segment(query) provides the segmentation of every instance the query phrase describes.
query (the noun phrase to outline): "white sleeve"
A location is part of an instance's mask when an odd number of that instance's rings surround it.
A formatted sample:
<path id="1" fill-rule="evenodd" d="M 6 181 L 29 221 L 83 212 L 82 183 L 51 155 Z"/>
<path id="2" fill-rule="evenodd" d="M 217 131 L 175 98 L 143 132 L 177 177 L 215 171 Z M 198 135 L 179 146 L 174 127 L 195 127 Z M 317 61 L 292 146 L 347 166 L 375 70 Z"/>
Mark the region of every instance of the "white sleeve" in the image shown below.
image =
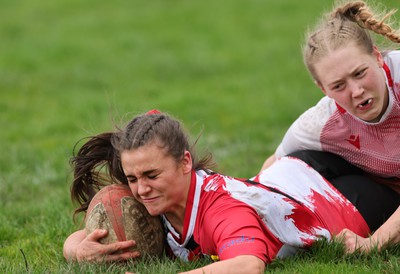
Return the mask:
<path id="1" fill-rule="evenodd" d="M 399 65 L 400 61 L 400 52 L 399 50 L 395 50 L 387 53 L 384 57 L 384 61 L 388 66 L 391 73 L 392 80 L 396 83 L 399 83 L 400 81 Z M 394 87 L 397 89 L 398 89 L 398 87 Z"/>
<path id="2" fill-rule="evenodd" d="M 399 50 L 395 50 L 387 53 L 384 57 L 384 62 L 388 65 L 392 79 L 395 84 L 393 86 L 394 94 L 395 92 L 397 99 L 400 95 L 400 87 L 398 83 L 400 82 L 400 65 L 399 67 L 400 61 L 400 52 Z M 387 80 L 387 75 L 386 78 Z"/>
<path id="3" fill-rule="evenodd" d="M 332 114 L 336 110 L 336 106 L 333 100 L 327 97 L 323 97 L 316 105 L 305 112 L 292 124 L 286 133 L 281 143 L 276 150 L 275 155 L 278 158 L 299 150 L 317 150 L 322 151 L 320 139 L 322 129 Z"/>

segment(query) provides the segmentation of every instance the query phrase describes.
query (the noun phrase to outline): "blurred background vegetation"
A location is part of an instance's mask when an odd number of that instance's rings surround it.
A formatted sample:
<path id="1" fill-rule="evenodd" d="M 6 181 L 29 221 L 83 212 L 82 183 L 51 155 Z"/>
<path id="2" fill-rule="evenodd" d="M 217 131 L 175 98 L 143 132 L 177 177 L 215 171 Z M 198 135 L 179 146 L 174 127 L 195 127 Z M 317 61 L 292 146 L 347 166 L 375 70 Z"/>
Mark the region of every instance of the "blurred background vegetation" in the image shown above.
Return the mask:
<path id="1" fill-rule="evenodd" d="M 75 143 L 82 138 L 107 130 L 130 119 L 134 115 L 155 108 L 169 113 L 184 122 L 194 139 L 202 133 L 197 149 L 212 151 L 221 172 L 238 177 L 249 177 L 257 173 L 266 157 L 273 153 L 291 122 L 303 111 L 317 102 L 323 95 L 313 84 L 303 65 L 301 51 L 304 34 L 308 26 L 314 25 L 322 12 L 330 9 L 333 1 L 295 0 L 232 0 L 228 1 L 160 0 L 147 1 L 61 0 L 56 1 L 44 0 L 0 0 L 0 272 L 18 272 L 26 270 L 23 254 L 31 272 L 67 272 L 62 255 L 62 243 L 68 235 L 79 227 L 71 221 L 73 206 L 69 198 L 71 175 L 69 161 Z M 391 9 L 399 4 L 394 0 L 386 0 L 385 4 Z"/>

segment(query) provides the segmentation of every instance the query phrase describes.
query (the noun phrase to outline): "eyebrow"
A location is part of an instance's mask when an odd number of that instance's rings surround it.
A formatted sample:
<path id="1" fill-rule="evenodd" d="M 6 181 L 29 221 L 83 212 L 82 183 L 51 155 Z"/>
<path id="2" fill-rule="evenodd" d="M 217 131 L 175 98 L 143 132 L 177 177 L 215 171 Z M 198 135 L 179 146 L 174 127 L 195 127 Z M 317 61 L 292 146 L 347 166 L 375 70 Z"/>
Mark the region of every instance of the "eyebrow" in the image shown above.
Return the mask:
<path id="1" fill-rule="evenodd" d="M 158 171 L 158 169 L 152 169 L 150 170 L 144 171 L 144 172 L 139 175 L 148 175 L 150 174 Z M 128 174 L 126 175 L 127 179 L 129 177 L 133 177 L 137 178 L 138 177 L 130 174 Z"/>
<path id="2" fill-rule="evenodd" d="M 365 67 L 362 63 L 361 65 L 359 65 L 355 68 L 351 70 L 348 74 L 348 75 L 352 75 L 351 76 L 359 72 L 359 71 L 367 69 L 369 67 Z M 335 80 L 330 82 L 330 83 L 327 84 L 328 86 L 335 85 L 342 82 L 343 80 L 343 78 L 342 78 Z"/>

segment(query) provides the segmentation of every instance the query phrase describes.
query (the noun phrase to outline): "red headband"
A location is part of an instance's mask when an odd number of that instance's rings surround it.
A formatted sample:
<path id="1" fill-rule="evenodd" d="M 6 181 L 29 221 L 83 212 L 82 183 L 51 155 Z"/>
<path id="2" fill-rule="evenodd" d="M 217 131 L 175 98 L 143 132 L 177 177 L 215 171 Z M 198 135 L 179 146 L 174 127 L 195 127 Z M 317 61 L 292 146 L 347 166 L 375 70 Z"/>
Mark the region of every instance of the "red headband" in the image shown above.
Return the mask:
<path id="1" fill-rule="evenodd" d="M 159 110 L 155 109 L 149 111 L 145 114 L 148 115 L 157 114 L 161 114 L 161 112 Z"/>

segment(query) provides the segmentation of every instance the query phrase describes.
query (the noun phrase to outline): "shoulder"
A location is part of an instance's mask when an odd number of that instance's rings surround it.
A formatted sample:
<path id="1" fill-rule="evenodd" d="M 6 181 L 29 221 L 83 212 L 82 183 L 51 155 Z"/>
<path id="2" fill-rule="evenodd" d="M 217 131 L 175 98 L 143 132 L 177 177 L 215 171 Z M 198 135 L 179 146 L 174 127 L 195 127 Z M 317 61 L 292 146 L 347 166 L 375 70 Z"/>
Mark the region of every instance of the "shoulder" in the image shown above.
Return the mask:
<path id="1" fill-rule="evenodd" d="M 400 51 L 396 50 L 395 51 L 391 51 L 384 54 L 384 61 L 387 66 L 389 70 L 390 76 L 392 79 L 394 83 L 394 90 L 398 92 L 399 92 L 400 88 L 399 86 L 400 80 Z"/>
<path id="2" fill-rule="evenodd" d="M 282 142 L 278 148 L 276 154 L 278 158 L 301 149 L 308 149 L 321 150 L 320 139 L 320 135 L 325 125 L 332 115 L 336 112 L 337 108 L 335 101 L 330 98 L 325 96 L 314 106 L 303 113 L 290 127 L 286 133 Z"/>
<path id="3" fill-rule="evenodd" d="M 316 127 L 321 127 L 326 121 L 337 109 L 337 108 L 336 104 L 334 100 L 326 96 L 324 96 L 315 106 L 309 109 L 301 115 L 297 121 L 295 122 L 301 123 L 305 125 L 307 125 L 311 128 Z"/>
<path id="4" fill-rule="evenodd" d="M 388 67 L 390 71 L 392 77 L 395 82 L 399 82 L 400 80 L 400 51 L 396 50 L 394 51 L 390 51 L 386 53 L 384 53 L 384 57 L 383 58 L 385 63 Z"/>
<path id="5" fill-rule="evenodd" d="M 392 51 L 384 52 L 383 54 L 383 58 L 386 64 L 390 66 L 391 67 L 395 67 L 396 65 L 400 65 L 400 50 L 394 50 Z"/>
<path id="6" fill-rule="evenodd" d="M 226 224 L 226 228 L 222 229 L 220 233 L 228 231 L 229 226 L 234 227 L 235 230 L 242 226 L 244 220 L 259 222 L 259 217 L 254 208 L 243 202 L 237 194 L 240 193 L 245 196 L 251 195 L 251 192 L 245 182 L 240 179 L 235 178 L 219 174 L 213 174 L 215 175 L 206 176 L 204 181 L 203 188 L 200 198 L 199 215 L 202 220 L 204 227 L 210 227 L 213 232 L 219 227 L 221 228 L 221 224 Z"/>

